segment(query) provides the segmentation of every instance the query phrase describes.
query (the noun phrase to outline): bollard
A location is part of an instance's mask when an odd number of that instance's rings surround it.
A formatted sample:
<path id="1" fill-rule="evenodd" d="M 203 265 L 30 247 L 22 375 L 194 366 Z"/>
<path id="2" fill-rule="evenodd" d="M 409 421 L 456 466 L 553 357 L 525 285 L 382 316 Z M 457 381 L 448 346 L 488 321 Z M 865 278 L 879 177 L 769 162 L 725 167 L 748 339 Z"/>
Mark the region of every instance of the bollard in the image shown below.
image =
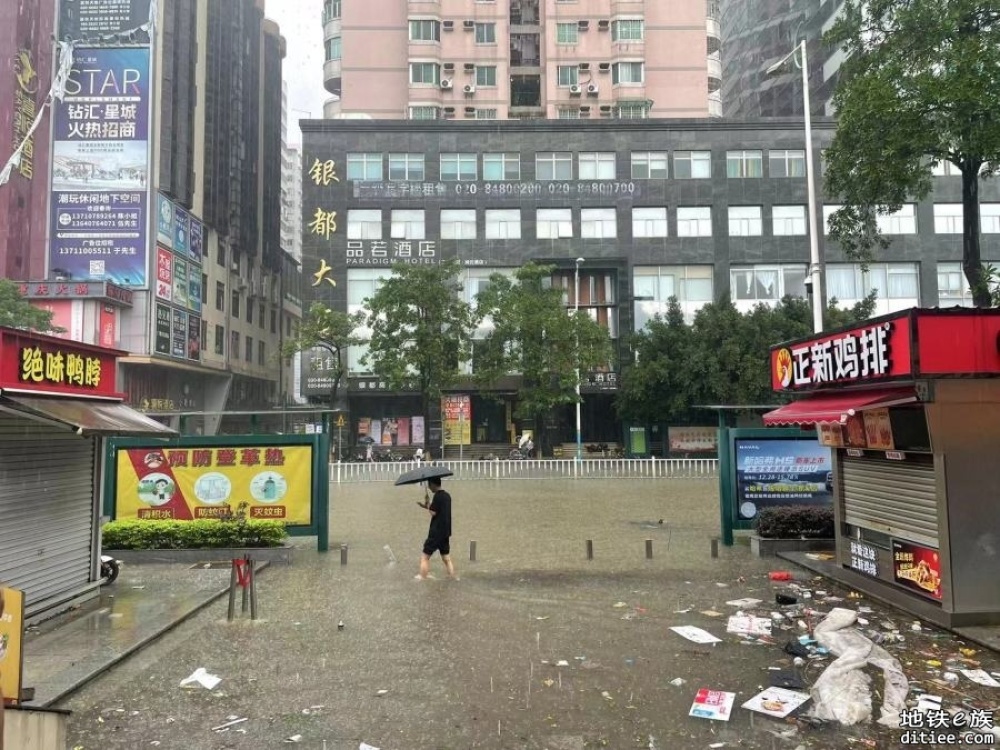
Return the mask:
<path id="1" fill-rule="evenodd" d="M 470 544 L 469 558 L 471 562 L 475 562 L 477 558 L 477 541 L 473 540 L 469 542 Z"/>
<path id="2" fill-rule="evenodd" d="M 588 560 L 593 560 L 593 541 L 589 539 L 586 542 L 586 555 Z"/>
<path id="3" fill-rule="evenodd" d="M 719 540 L 716 538 L 711 538 L 711 558 L 718 558 L 719 548 L 718 550 Z"/>
<path id="4" fill-rule="evenodd" d="M 348 559 L 348 548 L 346 544 L 341 544 L 340 550 L 341 554 L 341 565 L 347 565 Z"/>
<path id="5" fill-rule="evenodd" d="M 645 539 L 645 547 L 646 559 L 653 559 L 653 539 Z"/>

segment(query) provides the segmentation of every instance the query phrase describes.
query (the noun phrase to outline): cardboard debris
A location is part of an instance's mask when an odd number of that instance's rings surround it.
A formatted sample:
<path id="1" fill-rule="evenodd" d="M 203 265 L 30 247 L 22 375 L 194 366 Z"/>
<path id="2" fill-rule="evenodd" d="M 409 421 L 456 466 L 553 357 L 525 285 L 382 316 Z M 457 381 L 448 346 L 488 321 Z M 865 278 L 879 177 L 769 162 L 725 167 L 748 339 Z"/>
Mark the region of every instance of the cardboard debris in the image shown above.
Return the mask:
<path id="1" fill-rule="evenodd" d="M 753 608 L 762 603 L 761 599 L 747 597 L 745 598 L 736 599 L 725 602 L 728 605 L 737 607 L 741 609 L 748 608 Z"/>
<path id="2" fill-rule="evenodd" d="M 761 692 L 743 704 L 743 708 L 777 718 L 784 718 L 810 699 L 810 694 L 777 687 L 772 687 Z"/>
<path id="3" fill-rule="evenodd" d="M 701 614 L 710 617 L 721 617 L 723 613 L 714 610 L 708 609 L 710 610 L 705 610 L 698 612 Z"/>
<path id="4" fill-rule="evenodd" d="M 771 635 L 771 630 L 772 622 L 769 618 L 765 618 L 746 615 L 734 615 L 729 617 L 727 627 L 727 632 L 735 634 L 759 637 Z"/>
<path id="5" fill-rule="evenodd" d="M 188 677 L 180 681 L 180 687 L 185 687 L 189 685 L 198 684 L 209 690 L 214 690 L 221 681 L 221 678 L 208 673 L 204 668 L 198 668 Z"/>
<path id="6" fill-rule="evenodd" d="M 692 626 L 675 626 L 670 628 L 672 631 L 693 642 L 703 644 L 712 644 L 721 642 L 721 639 L 700 628 Z"/>
<path id="7" fill-rule="evenodd" d="M 735 699 L 735 693 L 711 690 L 703 688 L 698 690 L 689 713 L 690 717 L 702 718 L 720 721 L 729 721 Z"/>
<path id="8" fill-rule="evenodd" d="M 961 673 L 969 679 L 977 684 L 989 687 L 1000 687 L 1000 683 L 988 674 L 985 670 L 979 669 L 961 669 Z"/>

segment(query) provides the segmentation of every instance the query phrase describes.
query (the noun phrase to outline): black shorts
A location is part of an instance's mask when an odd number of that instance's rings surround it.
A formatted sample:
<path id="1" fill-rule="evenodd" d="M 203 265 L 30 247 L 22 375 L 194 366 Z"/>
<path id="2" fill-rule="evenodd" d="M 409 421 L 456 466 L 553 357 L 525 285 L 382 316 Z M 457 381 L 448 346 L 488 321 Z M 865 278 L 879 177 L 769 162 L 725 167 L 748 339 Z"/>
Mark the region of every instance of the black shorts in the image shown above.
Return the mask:
<path id="1" fill-rule="evenodd" d="M 425 542 L 423 548 L 423 553 L 429 557 L 434 555 L 435 552 L 440 552 L 441 556 L 450 555 L 450 538 L 446 537 L 442 538 L 434 537 L 428 537 Z"/>

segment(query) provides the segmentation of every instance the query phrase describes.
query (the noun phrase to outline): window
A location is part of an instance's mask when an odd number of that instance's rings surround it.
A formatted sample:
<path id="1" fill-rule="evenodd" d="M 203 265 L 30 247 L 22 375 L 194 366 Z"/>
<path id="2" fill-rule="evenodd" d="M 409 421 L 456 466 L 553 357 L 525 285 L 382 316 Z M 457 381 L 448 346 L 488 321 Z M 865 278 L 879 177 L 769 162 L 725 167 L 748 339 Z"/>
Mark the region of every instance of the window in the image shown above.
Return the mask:
<path id="1" fill-rule="evenodd" d="M 236 331 L 231 331 L 230 336 L 230 356 L 234 359 L 238 359 L 240 351 L 240 334 Z"/>
<path id="2" fill-rule="evenodd" d="M 336 60 L 340 60 L 342 53 L 342 39 L 338 36 L 325 39 L 325 53 L 327 61 Z"/>
<path id="3" fill-rule="evenodd" d="M 674 179 L 707 179 L 711 177 L 711 151 L 675 151 L 674 156 Z"/>
<path id="4" fill-rule="evenodd" d="M 616 119 L 647 119 L 649 115 L 649 104 L 645 101 L 640 102 L 620 102 L 616 104 L 614 111 Z"/>
<path id="5" fill-rule="evenodd" d="M 425 177 L 424 158 L 423 154 L 390 153 L 388 158 L 389 166 L 389 181 L 424 181 Z"/>
<path id="6" fill-rule="evenodd" d="M 727 176 L 730 178 L 757 178 L 762 177 L 762 151 L 740 150 L 742 151 L 731 151 L 727 152 Z"/>
<path id="7" fill-rule="evenodd" d="M 440 177 L 442 181 L 475 181 L 477 177 L 477 154 L 444 153 L 440 157 Z"/>
<path id="8" fill-rule="evenodd" d="M 409 106 L 409 119 L 414 120 L 435 120 L 439 118 L 439 109 L 435 106 Z"/>
<path id="9" fill-rule="evenodd" d="M 587 152 L 578 154 L 578 180 L 616 180 L 616 154 L 612 152 Z"/>
<path id="10" fill-rule="evenodd" d="M 258 365 L 263 366 L 265 365 L 265 341 L 258 341 L 257 356 L 258 354 Z"/>
<path id="11" fill-rule="evenodd" d="M 625 84 L 642 84 L 644 81 L 644 63 L 640 62 L 617 62 L 612 65 L 612 82 L 614 85 Z"/>
<path id="12" fill-rule="evenodd" d="M 773 178 L 794 177 L 806 177 L 805 154 L 804 150 L 769 150 L 769 176 Z"/>
<path id="13" fill-rule="evenodd" d="M 489 181 L 520 180 L 520 153 L 485 153 L 483 157 L 483 181 Z"/>
<path id="14" fill-rule="evenodd" d="M 557 66 L 558 84 L 559 87 L 567 87 L 574 86 L 579 84 L 579 69 L 577 65 L 562 65 Z"/>
<path id="15" fill-rule="evenodd" d="M 261 302 L 258 309 L 258 326 L 262 329 L 266 328 L 265 327 L 266 307 L 265 303 Z"/>
<path id="16" fill-rule="evenodd" d="M 475 25 L 475 44 L 496 44 L 496 23 L 477 23 Z"/>
<path id="17" fill-rule="evenodd" d="M 217 243 L 217 254 L 216 256 L 217 264 L 224 267 L 226 264 L 226 245 L 222 242 Z"/>
<path id="18" fill-rule="evenodd" d="M 249 299 L 248 299 L 245 306 L 245 318 L 247 323 L 253 323 L 253 306 Z"/>
<path id="19" fill-rule="evenodd" d="M 326 0 L 323 9 L 323 22 L 324 26 L 330 20 L 341 18 L 341 0 Z"/>
<path id="20" fill-rule="evenodd" d="M 883 234 L 892 235 L 899 235 L 916 234 L 915 204 L 904 204 L 898 211 L 888 214 L 881 214 L 877 216 L 877 222 L 879 229 Z"/>
<path id="21" fill-rule="evenodd" d="M 223 325 L 216 324 L 214 328 L 214 352 L 218 355 L 224 355 L 225 351 L 225 330 Z"/>
<path id="22" fill-rule="evenodd" d="M 558 208 L 554 209 L 538 209 L 536 213 L 536 235 L 538 239 L 550 239 L 569 238 L 573 237 L 572 210 L 568 208 Z"/>
<path id="23" fill-rule="evenodd" d="M 642 20 L 638 19 L 624 19 L 613 21 L 611 27 L 613 41 L 642 41 L 644 37 L 644 25 Z"/>
<path id="24" fill-rule="evenodd" d="M 826 292 L 828 299 L 836 299 L 839 305 L 845 307 L 852 306 L 875 290 L 877 297 L 875 315 L 885 314 L 919 305 L 919 277 L 917 263 L 874 263 L 868 265 L 867 271 L 863 270 L 861 264 L 826 264 Z"/>
<path id="25" fill-rule="evenodd" d="M 485 233 L 486 239 L 521 239 L 521 222 L 519 209 L 489 209 L 485 211 L 486 220 Z"/>
<path id="26" fill-rule="evenodd" d="M 215 306 L 217 310 L 224 311 L 225 299 L 225 282 L 216 282 L 216 291 Z"/>
<path id="27" fill-rule="evenodd" d="M 402 240 L 420 240 L 425 238 L 425 213 L 423 209 L 392 209 L 391 214 L 391 238 Z"/>
<path id="28" fill-rule="evenodd" d="M 1000 234 L 1000 204 L 996 203 L 980 203 L 981 234 Z"/>
<path id="29" fill-rule="evenodd" d="M 382 158 L 382 153 L 348 153 L 347 158 L 347 176 L 348 180 L 369 181 L 378 181 L 383 179 Z"/>
<path id="30" fill-rule="evenodd" d="M 382 226 L 381 209 L 348 209 L 347 238 L 353 240 L 382 239 Z"/>
<path id="31" fill-rule="evenodd" d="M 675 298 L 680 305 L 687 322 L 692 322 L 695 314 L 702 306 L 713 301 L 713 291 L 714 268 L 710 265 L 705 266 L 673 266 L 635 267 L 633 271 L 633 286 L 635 330 L 640 330 L 657 315 L 667 314 L 670 298 Z"/>
<path id="32" fill-rule="evenodd" d="M 760 206 L 730 206 L 728 210 L 728 226 L 729 236 L 762 236 L 762 212 Z"/>
<path id="33" fill-rule="evenodd" d="M 475 119 L 480 120 L 493 120 L 498 119 L 498 110 L 495 108 L 477 108 L 475 111 Z"/>
<path id="34" fill-rule="evenodd" d="M 440 82 L 440 65 L 430 62 L 420 62 L 418 63 L 410 63 L 410 80 L 411 84 L 425 84 L 438 85 Z"/>
<path id="35" fill-rule="evenodd" d="M 939 301 L 939 306 L 972 306 L 973 302 L 970 288 L 964 274 L 961 263 L 939 263 L 937 265 L 937 277 Z"/>
<path id="36" fill-rule="evenodd" d="M 476 85 L 483 87 L 495 87 L 497 84 L 497 70 L 496 66 L 480 66 L 476 65 Z"/>
<path id="37" fill-rule="evenodd" d="M 934 212 L 934 228 L 935 234 L 962 234 L 963 230 L 963 207 L 961 203 L 955 204 L 934 204 L 933 208 Z"/>
<path id="38" fill-rule="evenodd" d="M 961 171 L 958 166 L 951 162 L 946 160 L 943 160 L 932 166 L 931 171 L 932 175 L 937 176 L 961 176 Z"/>
<path id="39" fill-rule="evenodd" d="M 616 212 L 614 208 L 583 208 L 581 212 L 581 238 L 613 238 L 617 237 Z"/>
<path id="40" fill-rule="evenodd" d="M 784 206 L 775 204 L 772 208 L 772 235 L 777 236 L 798 236 L 807 234 L 807 222 L 806 207 L 800 205 Z"/>
<path id="41" fill-rule="evenodd" d="M 805 284 L 807 265 L 790 265 L 735 267 L 731 269 L 730 278 L 732 296 L 738 307 L 745 311 L 758 303 L 765 302 L 775 303 L 787 296 L 804 298 L 806 294 Z M 742 302 L 751 304 L 738 304 Z"/>
<path id="42" fill-rule="evenodd" d="M 203 273 L 201 275 L 201 302 L 203 306 L 208 304 L 208 278 L 207 274 Z"/>
<path id="43" fill-rule="evenodd" d="M 240 314 L 240 294 L 238 290 L 234 288 L 231 292 L 231 315 L 235 318 L 239 318 Z"/>
<path id="44" fill-rule="evenodd" d="M 441 224 L 440 235 L 442 239 L 456 240 L 475 239 L 477 235 L 476 220 L 476 209 L 442 209 L 440 214 Z"/>
<path id="45" fill-rule="evenodd" d="M 656 238 L 668 236 L 667 217 L 667 207 L 637 207 L 632 209 L 632 230 L 634 238 Z"/>
<path id="46" fill-rule="evenodd" d="M 830 222 L 834 213 L 843 207 L 840 205 L 823 205 L 824 227 L 824 233 L 829 236 L 831 227 Z"/>
<path id="47" fill-rule="evenodd" d="M 573 180 L 572 154 L 568 152 L 538 152 L 535 157 L 536 167 L 536 179 L 540 181 L 559 180 Z"/>
<path id="48" fill-rule="evenodd" d="M 677 231 L 679 237 L 708 237 L 712 236 L 711 217 L 711 207 L 679 207 L 677 211 L 678 226 Z"/>
<path id="49" fill-rule="evenodd" d="M 244 358 L 246 362 L 252 362 L 253 358 L 253 338 L 249 336 L 245 336 L 245 354 Z"/>
<path id="50" fill-rule="evenodd" d="M 270 330 L 272 334 L 277 334 L 277 310 L 273 307 L 270 311 Z"/>
<path id="51" fill-rule="evenodd" d="M 440 24 L 437 20 L 423 19 L 411 20 L 409 24 L 409 37 L 410 41 L 418 41 L 433 42 L 440 41 Z"/>
<path id="52" fill-rule="evenodd" d="M 557 44 L 570 45 L 574 45 L 578 43 L 579 37 L 579 29 L 577 21 L 569 23 L 557 23 Z"/>
<path id="53" fill-rule="evenodd" d="M 632 152 L 631 157 L 631 179 L 664 179 L 668 177 L 667 152 Z"/>
<path id="54" fill-rule="evenodd" d="M 557 109 L 557 119 L 563 119 L 576 120 L 581 119 L 580 108 L 573 106 L 575 107 L 561 107 Z"/>

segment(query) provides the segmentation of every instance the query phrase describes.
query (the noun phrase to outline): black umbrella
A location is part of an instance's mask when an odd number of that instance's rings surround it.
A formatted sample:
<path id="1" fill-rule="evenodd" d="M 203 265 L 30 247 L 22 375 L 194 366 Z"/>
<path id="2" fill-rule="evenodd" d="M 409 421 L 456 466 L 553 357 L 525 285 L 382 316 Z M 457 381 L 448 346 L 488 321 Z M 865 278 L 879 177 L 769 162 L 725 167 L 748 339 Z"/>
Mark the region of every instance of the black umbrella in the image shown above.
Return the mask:
<path id="1" fill-rule="evenodd" d="M 454 472 L 447 468 L 439 466 L 423 466 L 416 469 L 408 471 L 400 475 L 394 484 L 398 486 L 410 484 L 417 484 L 432 478 L 436 478 L 452 476 Z"/>
<path id="2" fill-rule="evenodd" d="M 376 442 L 371 436 L 362 436 L 358 438 L 358 444 L 372 444 Z"/>

